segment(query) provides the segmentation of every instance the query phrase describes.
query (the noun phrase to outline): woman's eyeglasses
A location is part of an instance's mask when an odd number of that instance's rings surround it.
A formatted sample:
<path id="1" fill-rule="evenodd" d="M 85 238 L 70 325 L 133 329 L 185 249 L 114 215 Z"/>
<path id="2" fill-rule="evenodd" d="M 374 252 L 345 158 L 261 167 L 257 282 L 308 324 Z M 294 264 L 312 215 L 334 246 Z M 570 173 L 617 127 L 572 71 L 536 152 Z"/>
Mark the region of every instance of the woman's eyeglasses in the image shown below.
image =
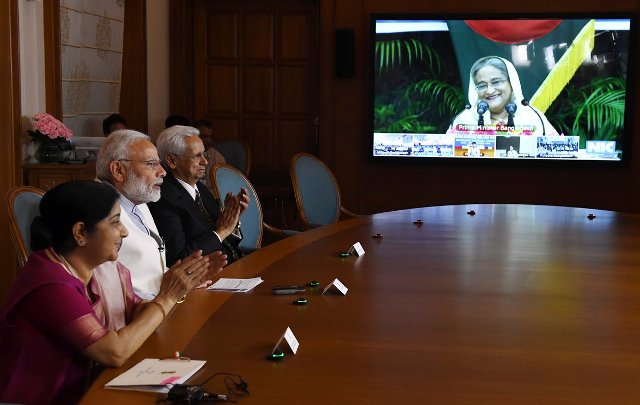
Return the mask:
<path id="1" fill-rule="evenodd" d="M 487 91 L 489 86 L 490 86 L 495 89 L 496 89 L 502 85 L 502 84 L 508 80 L 507 78 L 499 78 L 501 79 L 495 78 L 497 79 L 493 79 L 488 83 L 481 83 L 476 85 L 475 87 L 477 91 L 477 92 L 481 93 Z"/>

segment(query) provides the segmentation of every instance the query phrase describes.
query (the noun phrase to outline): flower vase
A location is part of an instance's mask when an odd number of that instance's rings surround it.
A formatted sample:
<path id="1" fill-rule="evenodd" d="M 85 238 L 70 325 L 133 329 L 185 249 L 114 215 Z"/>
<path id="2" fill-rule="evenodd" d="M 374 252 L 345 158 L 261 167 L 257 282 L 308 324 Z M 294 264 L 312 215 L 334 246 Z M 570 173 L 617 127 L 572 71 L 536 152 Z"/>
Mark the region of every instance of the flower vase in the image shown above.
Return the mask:
<path id="1" fill-rule="evenodd" d="M 38 147 L 35 153 L 35 157 L 38 162 L 43 163 L 57 163 L 63 160 L 63 151 L 54 142 L 44 141 L 43 142 L 39 142 Z"/>

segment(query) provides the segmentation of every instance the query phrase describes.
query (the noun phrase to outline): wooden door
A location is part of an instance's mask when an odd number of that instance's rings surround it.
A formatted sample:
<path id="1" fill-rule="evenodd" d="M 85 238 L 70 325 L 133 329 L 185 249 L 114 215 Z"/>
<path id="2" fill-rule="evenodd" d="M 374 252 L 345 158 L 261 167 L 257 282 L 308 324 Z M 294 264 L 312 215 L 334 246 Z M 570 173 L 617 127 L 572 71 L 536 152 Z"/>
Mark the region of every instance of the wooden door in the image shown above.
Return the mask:
<path id="1" fill-rule="evenodd" d="M 252 179 L 260 183 L 269 174 L 288 175 L 289 160 L 293 154 L 304 151 L 317 154 L 317 104 L 319 76 L 318 63 L 318 0 L 196 0 L 193 16 L 194 50 L 194 119 L 206 117 L 213 121 L 216 140 L 239 139 L 248 143 L 251 151 Z"/>

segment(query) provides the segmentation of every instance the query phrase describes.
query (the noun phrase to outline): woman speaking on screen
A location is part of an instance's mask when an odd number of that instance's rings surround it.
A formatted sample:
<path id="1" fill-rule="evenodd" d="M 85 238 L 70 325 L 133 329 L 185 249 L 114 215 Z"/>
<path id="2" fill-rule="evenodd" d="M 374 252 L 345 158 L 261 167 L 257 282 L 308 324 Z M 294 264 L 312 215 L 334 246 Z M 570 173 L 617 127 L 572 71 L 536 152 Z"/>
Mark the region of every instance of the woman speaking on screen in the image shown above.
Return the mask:
<path id="1" fill-rule="evenodd" d="M 508 127 L 514 134 L 555 136 L 559 135 L 541 111 L 530 105 L 523 95 L 518 73 L 512 63 L 505 59 L 495 56 L 487 56 L 476 61 L 471 67 L 468 94 L 470 109 L 463 110 L 454 120 L 450 132 L 476 132 L 481 133 L 496 126 Z"/>

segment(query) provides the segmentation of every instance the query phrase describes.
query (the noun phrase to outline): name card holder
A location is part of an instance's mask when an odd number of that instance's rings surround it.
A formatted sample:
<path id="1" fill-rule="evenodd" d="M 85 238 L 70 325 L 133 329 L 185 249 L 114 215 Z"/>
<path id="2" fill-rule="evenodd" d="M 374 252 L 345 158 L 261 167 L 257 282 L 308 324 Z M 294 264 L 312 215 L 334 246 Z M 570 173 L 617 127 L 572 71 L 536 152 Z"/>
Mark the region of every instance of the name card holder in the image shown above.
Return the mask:
<path id="1" fill-rule="evenodd" d="M 341 282 L 336 278 L 333 282 L 326 286 L 322 293 L 323 294 L 324 294 L 333 287 L 339 291 L 342 295 L 346 295 L 348 290 L 348 288 Z"/>
<path id="2" fill-rule="evenodd" d="M 357 242 L 353 245 L 352 245 L 348 251 L 349 253 L 353 253 L 355 256 L 359 257 L 365 254 L 365 251 L 360 242 Z"/>
<path id="3" fill-rule="evenodd" d="M 295 355 L 299 347 L 299 343 L 289 326 L 287 328 L 276 344 L 272 351 L 272 355 L 278 351 L 281 344 L 283 340 L 285 341 L 293 354 Z"/>

